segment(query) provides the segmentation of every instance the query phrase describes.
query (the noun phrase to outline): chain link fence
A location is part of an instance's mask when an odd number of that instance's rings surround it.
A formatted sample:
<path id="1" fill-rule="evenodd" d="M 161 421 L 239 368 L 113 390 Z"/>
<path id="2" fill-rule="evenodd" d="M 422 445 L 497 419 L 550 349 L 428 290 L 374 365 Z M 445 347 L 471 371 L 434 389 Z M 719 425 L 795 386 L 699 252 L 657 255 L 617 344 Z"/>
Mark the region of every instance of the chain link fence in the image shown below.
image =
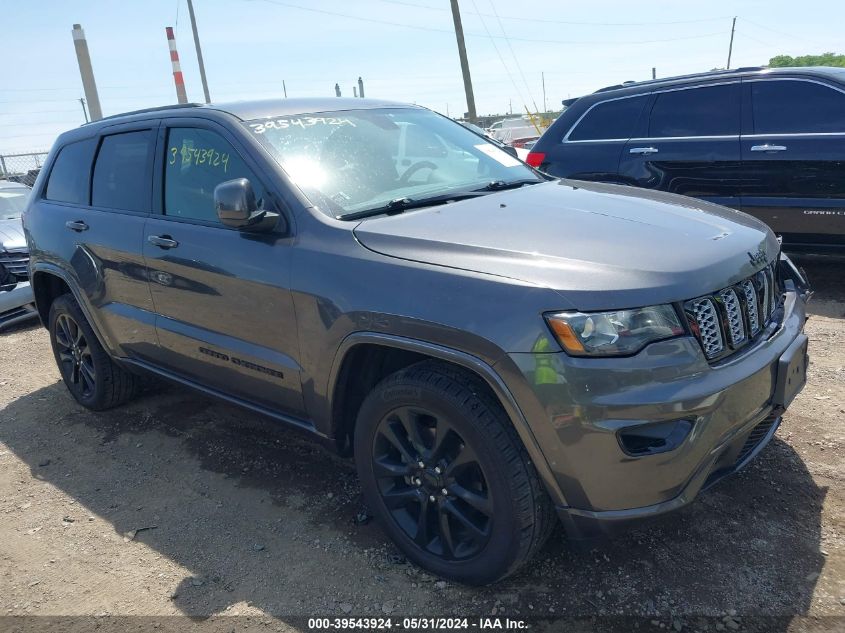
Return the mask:
<path id="1" fill-rule="evenodd" d="M 49 152 L 42 151 L 36 152 L 9 154 L 0 154 L 0 180 L 5 180 L 22 183 L 32 187 Z"/>

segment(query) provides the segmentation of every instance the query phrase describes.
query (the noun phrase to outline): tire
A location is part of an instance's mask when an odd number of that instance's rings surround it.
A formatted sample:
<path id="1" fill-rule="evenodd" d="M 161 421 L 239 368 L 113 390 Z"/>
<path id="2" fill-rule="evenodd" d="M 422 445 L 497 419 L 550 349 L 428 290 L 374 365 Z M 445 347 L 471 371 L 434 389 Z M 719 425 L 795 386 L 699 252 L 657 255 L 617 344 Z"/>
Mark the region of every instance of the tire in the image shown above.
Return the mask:
<path id="1" fill-rule="evenodd" d="M 134 397 L 139 385 L 139 378 L 118 366 L 101 346 L 94 332 L 72 295 L 67 293 L 54 300 L 50 308 L 48 323 L 51 344 L 56 362 L 63 380 L 70 393 L 84 407 L 97 411 L 109 409 L 124 403 Z"/>
<path id="2" fill-rule="evenodd" d="M 556 523 L 553 507 L 507 414 L 480 379 L 469 373 L 439 361 L 423 361 L 388 376 L 370 392 L 360 408 L 355 429 L 354 446 L 356 463 L 365 501 L 379 523 L 407 558 L 436 575 L 466 584 L 479 585 L 489 584 L 514 572 L 543 546 Z"/>

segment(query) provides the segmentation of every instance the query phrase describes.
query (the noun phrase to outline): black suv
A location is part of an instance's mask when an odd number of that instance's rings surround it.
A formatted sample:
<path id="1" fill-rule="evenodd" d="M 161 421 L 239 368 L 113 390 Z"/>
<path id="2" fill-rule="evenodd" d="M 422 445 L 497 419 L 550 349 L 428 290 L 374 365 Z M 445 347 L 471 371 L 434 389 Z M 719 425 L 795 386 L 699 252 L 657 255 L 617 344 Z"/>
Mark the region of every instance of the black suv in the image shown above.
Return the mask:
<path id="1" fill-rule="evenodd" d="M 544 134 L 529 154 L 526 162 L 554 176 L 616 183 L 683 194 L 739 209 L 762 220 L 783 237 L 785 248 L 815 252 L 845 252 L 845 68 L 745 68 L 611 86 L 564 104 L 570 106 Z"/>
<path id="2" fill-rule="evenodd" d="M 344 454 L 354 454 L 366 503 L 408 558 L 441 575 L 471 583 L 487 583 L 513 571 L 542 545 L 559 516 L 572 536 L 590 535 L 681 507 L 707 487 L 748 463 L 774 435 L 784 410 L 806 381 L 805 283 L 766 225 L 740 212 L 675 195 L 597 183 L 574 183 L 547 178 L 468 129 L 425 108 L 363 99 L 292 100 L 165 108 L 102 120 L 61 135 L 49 156 L 24 215 L 34 295 L 64 381 L 75 400 L 95 411 L 118 405 L 136 393 L 138 372 L 151 373 L 243 406 L 319 437 Z"/>

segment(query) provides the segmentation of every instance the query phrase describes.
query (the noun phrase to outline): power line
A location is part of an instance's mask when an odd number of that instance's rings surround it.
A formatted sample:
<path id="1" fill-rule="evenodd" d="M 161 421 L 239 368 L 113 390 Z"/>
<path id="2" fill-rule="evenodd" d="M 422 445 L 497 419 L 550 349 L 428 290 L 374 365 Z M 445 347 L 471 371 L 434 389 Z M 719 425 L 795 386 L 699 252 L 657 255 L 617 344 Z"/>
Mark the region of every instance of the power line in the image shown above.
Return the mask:
<path id="1" fill-rule="evenodd" d="M 240 0 L 246 2 L 262 2 L 299 10 L 365 22 L 429 32 L 445 33 L 453 36 L 453 31 L 439 28 L 363 17 L 356 15 L 303 6 L 279 0 Z M 534 43 L 564 44 L 571 45 L 617 45 L 621 44 L 630 45 L 648 44 L 690 40 L 718 36 L 722 36 L 724 32 L 716 32 L 697 35 L 669 38 L 631 41 L 619 40 L 565 40 L 511 37 L 512 41 L 520 41 Z M 502 36 L 497 36 L 466 32 L 465 35 L 470 37 L 504 39 Z"/>
<path id="2" fill-rule="evenodd" d="M 602 22 L 580 21 L 557 20 L 540 18 L 530 18 L 519 16 L 501 16 L 501 19 L 517 21 L 540 23 L 550 23 L 585 26 L 603 26 L 612 27 L 635 26 L 672 25 L 711 22 L 729 19 L 733 16 L 725 16 L 685 20 L 637 22 Z M 443 11 L 448 10 L 444 7 L 436 7 L 398 0 L 378 0 L 386 3 L 430 10 Z M 473 15 L 481 16 L 490 18 L 499 16 L 481 13 L 477 11 Z"/>
<path id="3" fill-rule="evenodd" d="M 534 107 L 534 112 L 538 111 L 537 105 L 523 71 L 509 39 L 506 34 L 504 27 L 493 2 L 493 0 L 489 0 L 491 8 L 496 16 L 498 23 L 518 70 L 521 76 L 524 85 Z"/>

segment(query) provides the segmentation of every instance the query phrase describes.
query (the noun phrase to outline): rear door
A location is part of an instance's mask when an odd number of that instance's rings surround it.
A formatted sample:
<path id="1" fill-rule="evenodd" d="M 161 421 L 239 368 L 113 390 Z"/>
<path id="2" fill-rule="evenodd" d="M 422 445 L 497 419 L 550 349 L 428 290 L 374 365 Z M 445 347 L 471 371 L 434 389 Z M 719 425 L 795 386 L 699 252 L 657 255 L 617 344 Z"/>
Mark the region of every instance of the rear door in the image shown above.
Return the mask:
<path id="1" fill-rule="evenodd" d="M 666 89 L 653 93 L 646 108 L 648 114 L 638 136 L 627 141 L 621 155 L 619 172 L 622 182 L 639 187 L 687 195 L 738 208 L 740 204 L 740 146 L 739 142 L 741 113 L 740 83 L 734 82 Z"/>
<path id="2" fill-rule="evenodd" d="M 297 332 L 290 286 L 290 252 L 292 237 L 282 233 L 248 233 L 225 227 L 217 219 L 212 192 L 219 183 L 238 178 L 248 178 L 263 208 L 279 210 L 259 164 L 242 151 L 237 139 L 221 125 L 200 119 L 176 119 L 162 125 L 156 176 L 156 212 L 146 223 L 143 246 L 156 314 L 156 328 L 161 347 L 155 363 L 172 373 L 217 391 L 278 411 L 299 415 L 302 409 Z"/>
<path id="3" fill-rule="evenodd" d="M 769 224 L 787 243 L 845 246 L 845 93 L 842 88 L 813 80 L 794 78 L 748 79 L 745 84 L 745 96 L 751 111 L 752 133 L 743 135 L 741 144 L 746 181 L 742 198 L 742 209 Z"/>
<path id="4" fill-rule="evenodd" d="M 51 168 L 43 195 L 27 218 L 32 234 L 40 236 L 34 247 L 45 252 L 38 259 L 61 262 L 92 309 L 88 311 L 111 353 L 117 356 L 148 358 L 157 348 L 154 326 L 154 314 L 142 253 L 143 225 L 150 213 L 152 163 L 159 120 L 149 120 L 103 128 L 100 136 L 68 144 L 61 149 Z M 42 223 L 50 225 L 40 229 L 33 225 Z"/>
<path id="5" fill-rule="evenodd" d="M 634 133 L 649 98 L 648 94 L 609 99 L 594 104 L 558 139 L 550 138 L 555 132 L 557 126 L 553 125 L 544 135 L 532 151 L 543 153 L 541 170 L 558 177 L 609 182 L 619 182 L 618 171 L 621 153 L 625 144 Z"/>

